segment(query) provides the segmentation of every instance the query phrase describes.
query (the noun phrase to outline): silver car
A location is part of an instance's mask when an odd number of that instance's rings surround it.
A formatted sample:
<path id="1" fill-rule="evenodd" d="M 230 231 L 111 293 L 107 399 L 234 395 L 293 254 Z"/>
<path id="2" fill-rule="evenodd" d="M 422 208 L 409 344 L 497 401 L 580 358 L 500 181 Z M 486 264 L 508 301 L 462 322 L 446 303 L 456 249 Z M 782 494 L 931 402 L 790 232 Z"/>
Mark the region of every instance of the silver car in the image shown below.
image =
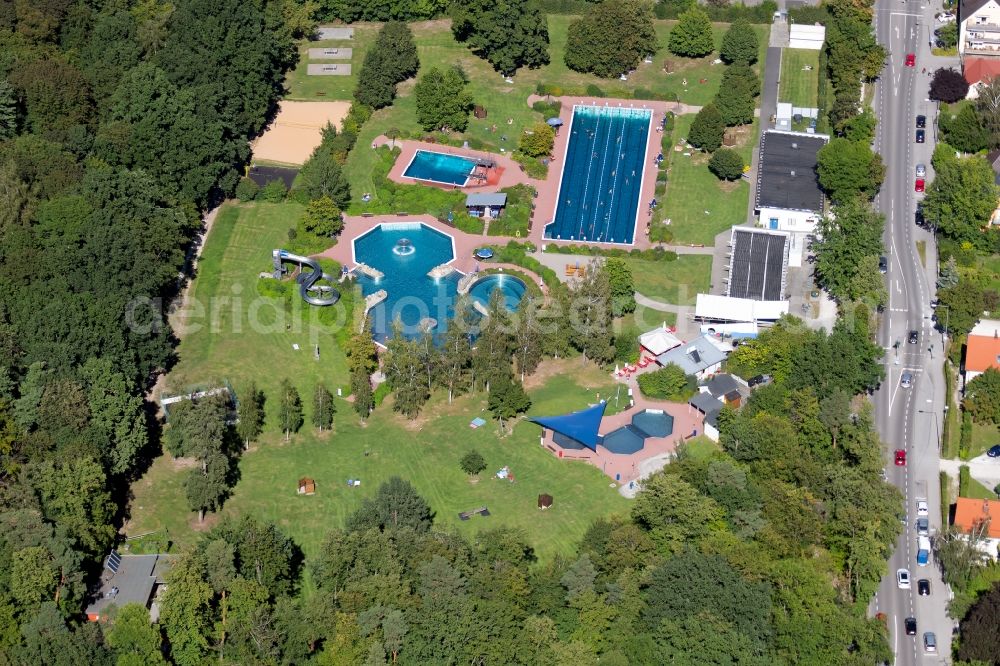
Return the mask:
<path id="1" fill-rule="evenodd" d="M 925 653 L 937 653 L 936 635 L 932 632 L 925 632 L 923 636 L 923 640 L 924 648 Z"/>
<path id="2" fill-rule="evenodd" d="M 924 178 L 926 175 L 926 166 L 922 163 L 916 164 L 916 178 Z"/>
<path id="3" fill-rule="evenodd" d="M 900 384 L 902 388 L 910 388 L 912 384 L 913 377 L 912 373 L 908 372 L 904 372 L 901 377 L 901 381 Z"/>

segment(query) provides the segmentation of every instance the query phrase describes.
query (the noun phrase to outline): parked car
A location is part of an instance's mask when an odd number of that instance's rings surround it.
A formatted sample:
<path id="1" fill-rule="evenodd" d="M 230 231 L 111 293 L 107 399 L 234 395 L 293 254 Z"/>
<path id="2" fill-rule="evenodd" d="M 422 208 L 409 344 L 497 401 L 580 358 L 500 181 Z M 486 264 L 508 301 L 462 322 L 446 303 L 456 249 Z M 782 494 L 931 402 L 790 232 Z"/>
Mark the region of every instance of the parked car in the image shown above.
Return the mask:
<path id="1" fill-rule="evenodd" d="M 915 170 L 915 174 L 917 178 L 922 178 L 926 177 L 926 166 L 922 163 L 918 163 Z"/>
<path id="2" fill-rule="evenodd" d="M 925 192 L 925 180 L 922 178 L 917 178 L 915 182 L 915 192 L 920 193 Z"/>
<path id="3" fill-rule="evenodd" d="M 916 115 L 916 128 L 921 129 L 926 127 L 926 115 Z"/>
<path id="4" fill-rule="evenodd" d="M 902 568 L 897 570 L 896 574 L 897 582 L 898 589 L 911 589 L 911 581 L 908 569 Z"/>
<path id="5" fill-rule="evenodd" d="M 917 632 L 917 624 L 916 619 L 912 617 L 909 617 L 904 620 L 904 626 L 906 635 L 910 635 L 915 636 Z"/>
<path id="6" fill-rule="evenodd" d="M 917 513 L 918 516 L 928 516 L 929 513 L 928 508 L 928 502 L 923 499 L 918 499 L 916 503 Z"/>
<path id="7" fill-rule="evenodd" d="M 902 388 L 907 389 L 911 387 L 912 385 L 913 376 L 911 372 L 907 371 L 902 373 L 900 384 Z"/>
<path id="8" fill-rule="evenodd" d="M 993 458 L 1000 457 L 1000 445 L 995 445 L 987 451 L 987 456 Z"/>
<path id="9" fill-rule="evenodd" d="M 883 274 L 887 273 L 888 264 L 886 256 L 880 256 L 879 261 L 879 271 Z"/>
<path id="10" fill-rule="evenodd" d="M 956 15 L 952 12 L 940 12 L 935 15 L 935 19 L 939 22 L 944 23 L 948 23 L 956 21 Z"/>
<path id="11" fill-rule="evenodd" d="M 906 466 L 906 454 L 905 450 L 901 449 L 897 449 L 894 454 L 894 462 L 896 466 Z"/>
<path id="12" fill-rule="evenodd" d="M 915 67 L 915 54 L 911 53 L 907 53 L 905 57 L 905 66 L 910 67 Z"/>
<path id="13" fill-rule="evenodd" d="M 747 382 L 749 387 L 754 387 L 760 385 L 764 385 L 768 384 L 771 380 L 770 376 L 765 374 L 761 374 L 750 378 Z"/>
<path id="14" fill-rule="evenodd" d="M 916 143 L 921 144 L 925 142 L 925 129 L 917 129 L 915 139 Z"/>
<path id="15" fill-rule="evenodd" d="M 929 533 L 929 521 L 927 517 L 919 517 L 916 522 L 916 530 L 919 536 L 927 536 Z"/>
<path id="16" fill-rule="evenodd" d="M 925 220 L 922 208 L 918 206 L 916 209 L 914 217 L 915 223 L 918 227 L 923 227 L 925 224 Z"/>
<path id="17" fill-rule="evenodd" d="M 936 635 L 932 632 L 925 632 L 923 636 L 924 652 L 927 653 L 937 653 Z"/>
<path id="18" fill-rule="evenodd" d="M 910 330 L 908 334 L 908 344 L 917 344 L 919 340 L 919 332 L 916 330 Z"/>
<path id="19" fill-rule="evenodd" d="M 923 596 L 928 596 L 931 594 L 930 589 L 930 581 L 927 579 L 918 579 L 918 595 Z"/>

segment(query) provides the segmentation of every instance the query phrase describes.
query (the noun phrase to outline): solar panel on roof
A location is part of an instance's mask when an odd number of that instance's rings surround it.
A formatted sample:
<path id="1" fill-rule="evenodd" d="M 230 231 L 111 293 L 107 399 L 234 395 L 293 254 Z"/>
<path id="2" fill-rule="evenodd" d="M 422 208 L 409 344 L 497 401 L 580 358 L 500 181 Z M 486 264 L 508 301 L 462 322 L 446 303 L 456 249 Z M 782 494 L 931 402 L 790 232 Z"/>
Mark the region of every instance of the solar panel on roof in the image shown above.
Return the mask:
<path id="1" fill-rule="evenodd" d="M 121 562 L 121 556 L 114 550 L 112 550 L 106 560 L 105 567 L 113 573 L 117 573 L 119 569 Z"/>

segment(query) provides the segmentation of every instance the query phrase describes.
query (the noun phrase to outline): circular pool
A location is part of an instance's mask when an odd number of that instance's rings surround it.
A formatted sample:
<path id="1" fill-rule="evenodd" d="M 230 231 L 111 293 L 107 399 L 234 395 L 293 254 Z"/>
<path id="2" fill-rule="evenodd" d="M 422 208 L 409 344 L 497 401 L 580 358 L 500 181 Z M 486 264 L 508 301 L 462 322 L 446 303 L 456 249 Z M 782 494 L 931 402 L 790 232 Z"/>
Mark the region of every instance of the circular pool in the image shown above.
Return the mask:
<path id="1" fill-rule="evenodd" d="M 469 291 L 470 296 L 482 305 L 487 307 L 493 291 L 498 288 L 503 296 L 505 305 L 509 311 L 515 311 L 527 290 L 527 285 L 520 279 L 514 276 L 506 274 L 490 274 L 479 279 L 472 285 Z"/>

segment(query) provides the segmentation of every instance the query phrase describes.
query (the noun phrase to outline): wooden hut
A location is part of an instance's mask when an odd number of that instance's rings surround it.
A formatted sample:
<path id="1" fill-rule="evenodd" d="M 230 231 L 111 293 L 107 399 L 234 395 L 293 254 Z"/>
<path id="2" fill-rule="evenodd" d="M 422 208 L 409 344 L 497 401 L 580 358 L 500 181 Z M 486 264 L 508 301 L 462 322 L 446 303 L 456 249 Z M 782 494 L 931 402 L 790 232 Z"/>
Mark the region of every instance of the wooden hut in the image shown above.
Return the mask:
<path id="1" fill-rule="evenodd" d="M 304 477 L 298 480 L 298 494 L 303 495 L 314 495 L 316 490 L 316 485 L 314 480 L 308 477 Z"/>
<path id="2" fill-rule="evenodd" d="M 553 497 L 548 494 L 539 494 L 537 503 L 538 508 L 544 510 L 551 507 L 553 503 Z"/>

